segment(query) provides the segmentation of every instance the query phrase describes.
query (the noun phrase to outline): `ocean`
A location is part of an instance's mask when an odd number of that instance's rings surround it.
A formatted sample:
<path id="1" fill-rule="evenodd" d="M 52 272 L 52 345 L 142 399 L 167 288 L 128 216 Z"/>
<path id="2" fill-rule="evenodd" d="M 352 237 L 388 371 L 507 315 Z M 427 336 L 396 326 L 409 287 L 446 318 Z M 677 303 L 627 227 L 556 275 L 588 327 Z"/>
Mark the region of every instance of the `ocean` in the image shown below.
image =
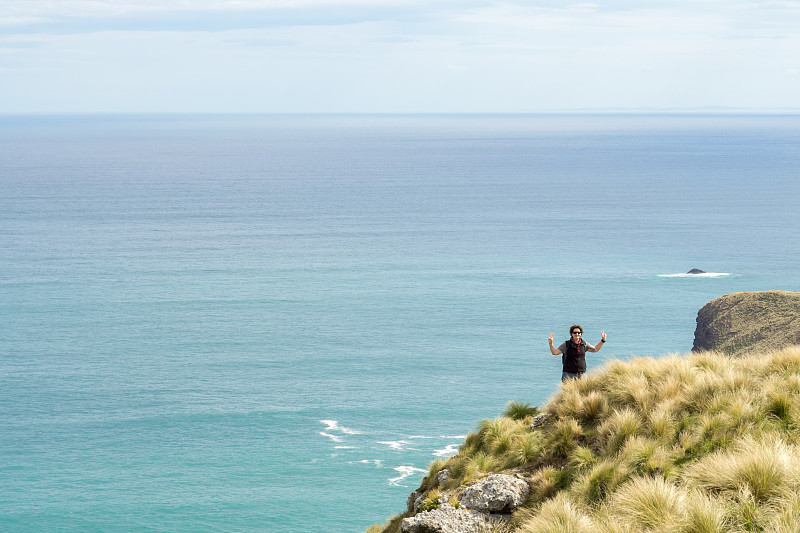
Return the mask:
<path id="1" fill-rule="evenodd" d="M 0 115 L 0 531 L 359 532 L 400 512 L 434 459 L 451 455 L 480 420 L 499 416 L 510 399 L 541 407 L 559 388 L 560 360 L 547 350 L 548 334 L 564 341 L 572 323 L 582 324 L 590 344 L 609 334 L 605 348 L 589 357 L 590 370 L 612 360 L 690 351 L 697 312 L 707 301 L 733 291 L 800 289 L 800 115 L 597 115 L 69 115 Z M 690 268 L 704 269 L 709 275 L 687 276 Z"/>

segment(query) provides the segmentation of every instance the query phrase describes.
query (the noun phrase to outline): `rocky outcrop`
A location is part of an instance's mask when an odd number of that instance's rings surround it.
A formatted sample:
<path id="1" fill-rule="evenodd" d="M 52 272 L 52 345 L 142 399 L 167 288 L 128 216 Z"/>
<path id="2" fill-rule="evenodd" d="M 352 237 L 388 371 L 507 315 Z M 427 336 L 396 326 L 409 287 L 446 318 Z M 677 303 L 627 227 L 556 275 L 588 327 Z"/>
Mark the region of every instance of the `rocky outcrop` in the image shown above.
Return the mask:
<path id="1" fill-rule="evenodd" d="M 491 513 L 507 513 L 511 512 L 521 505 L 527 499 L 529 492 L 529 487 L 526 482 L 512 475 L 500 474 L 494 474 L 467 488 L 461 500 L 461 504 L 468 509 Z"/>
<path id="2" fill-rule="evenodd" d="M 705 274 L 706 272 L 700 269 L 696 268 L 693 268 L 686 273 L 688 274 Z"/>
<path id="3" fill-rule="evenodd" d="M 548 422 L 551 416 L 547 413 L 541 413 L 533 418 L 530 428 L 532 430 L 544 427 Z"/>
<path id="4" fill-rule="evenodd" d="M 465 491 L 457 508 L 447 502 L 447 497 L 443 496 L 439 498 L 440 503 L 437 509 L 424 511 L 402 521 L 401 528 L 402 533 L 476 533 L 488 527 L 508 522 L 512 512 L 525 502 L 529 494 L 529 486 L 524 480 L 514 475 L 502 474 L 494 474 L 470 486 Z M 407 506 L 410 513 L 418 512 L 425 495 L 420 491 L 414 491 L 409 495 Z"/>
<path id="5" fill-rule="evenodd" d="M 424 499 L 424 491 L 417 490 L 410 493 L 407 499 L 407 511 L 410 513 L 414 513 L 418 512 Z"/>
<path id="6" fill-rule="evenodd" d="M 716 350 L 731 355 L 742 355 L 754 352 L 766 352 L 792 345 L 800 344 L 800 292 L 784 291 L 764 291 L 731 293 L 710 301 L 698 312 L 693 351 Z"/>
<path id="7" fill-rule="evenodd" d="M 402 521 L 401 528 L 401 533 L 477 533 L 483 529 L 505 523 L 510 519 L 510 515 L 492 515 L 462 508 L 456 508 L 448 503 L 442 503 L 438 509 L 423 512 Z"/>

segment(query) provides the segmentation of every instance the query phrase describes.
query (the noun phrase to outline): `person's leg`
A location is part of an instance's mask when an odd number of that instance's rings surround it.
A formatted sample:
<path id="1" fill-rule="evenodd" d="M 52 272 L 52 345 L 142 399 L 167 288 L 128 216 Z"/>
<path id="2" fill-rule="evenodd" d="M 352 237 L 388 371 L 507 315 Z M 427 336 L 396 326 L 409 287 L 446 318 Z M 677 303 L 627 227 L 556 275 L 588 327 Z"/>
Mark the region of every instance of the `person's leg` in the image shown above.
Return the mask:
<path id="1" fill-rule="evenodd" d="M 570 379 L 578 379 L 580 376 L 580 374 L 576 373 L 562 372 L 562 382 L 564 382 Z"/>

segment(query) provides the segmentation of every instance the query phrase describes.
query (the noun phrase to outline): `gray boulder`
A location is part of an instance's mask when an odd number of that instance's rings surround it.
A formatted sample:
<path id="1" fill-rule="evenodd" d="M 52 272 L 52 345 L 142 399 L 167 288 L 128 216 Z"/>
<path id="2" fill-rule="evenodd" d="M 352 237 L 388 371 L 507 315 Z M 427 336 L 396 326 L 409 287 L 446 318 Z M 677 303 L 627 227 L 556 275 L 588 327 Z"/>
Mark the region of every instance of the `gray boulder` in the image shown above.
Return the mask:
<path id="1" fill-rule="evenodd" d="M 548 413 L 540 413 L 534 417 L 530 426 L 531 430 L 543 427 L 549 422 L 550 416 Z"/>
<path id="2" fill-rule="evenodd" d="M 456 508 L 447 503 L 442 503 L 438 509 L 422 512 L 413 517 L 405 518 L 401 524 L 401 533 L 476 533 L 490 527 L 506 523 L 510 520 L 510 515 L 491 515 L 461 508 Z"/>
<path id="3" fill-rule="evenodd" d="M 417 513 L 421 505 L 424 500 L 424 491 L 415 490 L 408 495 L 407 502 L 407 511 L 411 513 Z"/>
<path id="4" fill-rule="evenodd" d="M 471 510 L 493 513 L 510 513 L 525 502 L 529 494 L 529 486 L 525 481 L 514 476 L 505 474 L 494 474 L 467 488 L 461 500 L 461 505 Z"/>

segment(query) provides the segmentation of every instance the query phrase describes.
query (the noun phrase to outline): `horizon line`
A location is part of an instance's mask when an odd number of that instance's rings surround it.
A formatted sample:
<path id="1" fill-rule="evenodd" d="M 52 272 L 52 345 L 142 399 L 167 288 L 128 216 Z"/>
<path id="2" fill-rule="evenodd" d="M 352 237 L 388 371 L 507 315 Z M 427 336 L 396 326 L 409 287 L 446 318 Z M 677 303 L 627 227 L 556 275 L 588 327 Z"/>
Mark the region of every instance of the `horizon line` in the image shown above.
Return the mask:
<path id="1" fill-rule="evenodd" d="M 709 106 L 690 108 L 626 108 L 566 109 L 527 111 L 365 111 L 290 111 L 282 112 L 264 111 L 115 111 L 0 111 L 0 116 L 6 117 L 21 116 L 69 116 L 82 115 L 86 116 L 117 115 L 188 115 L 225 116 L 251 116 L 255 115 L 268 116 L 527 116 L 568 115 L 800 115 L 800 107 L 782 108 L 750 108 L 716 107 Z"/>

